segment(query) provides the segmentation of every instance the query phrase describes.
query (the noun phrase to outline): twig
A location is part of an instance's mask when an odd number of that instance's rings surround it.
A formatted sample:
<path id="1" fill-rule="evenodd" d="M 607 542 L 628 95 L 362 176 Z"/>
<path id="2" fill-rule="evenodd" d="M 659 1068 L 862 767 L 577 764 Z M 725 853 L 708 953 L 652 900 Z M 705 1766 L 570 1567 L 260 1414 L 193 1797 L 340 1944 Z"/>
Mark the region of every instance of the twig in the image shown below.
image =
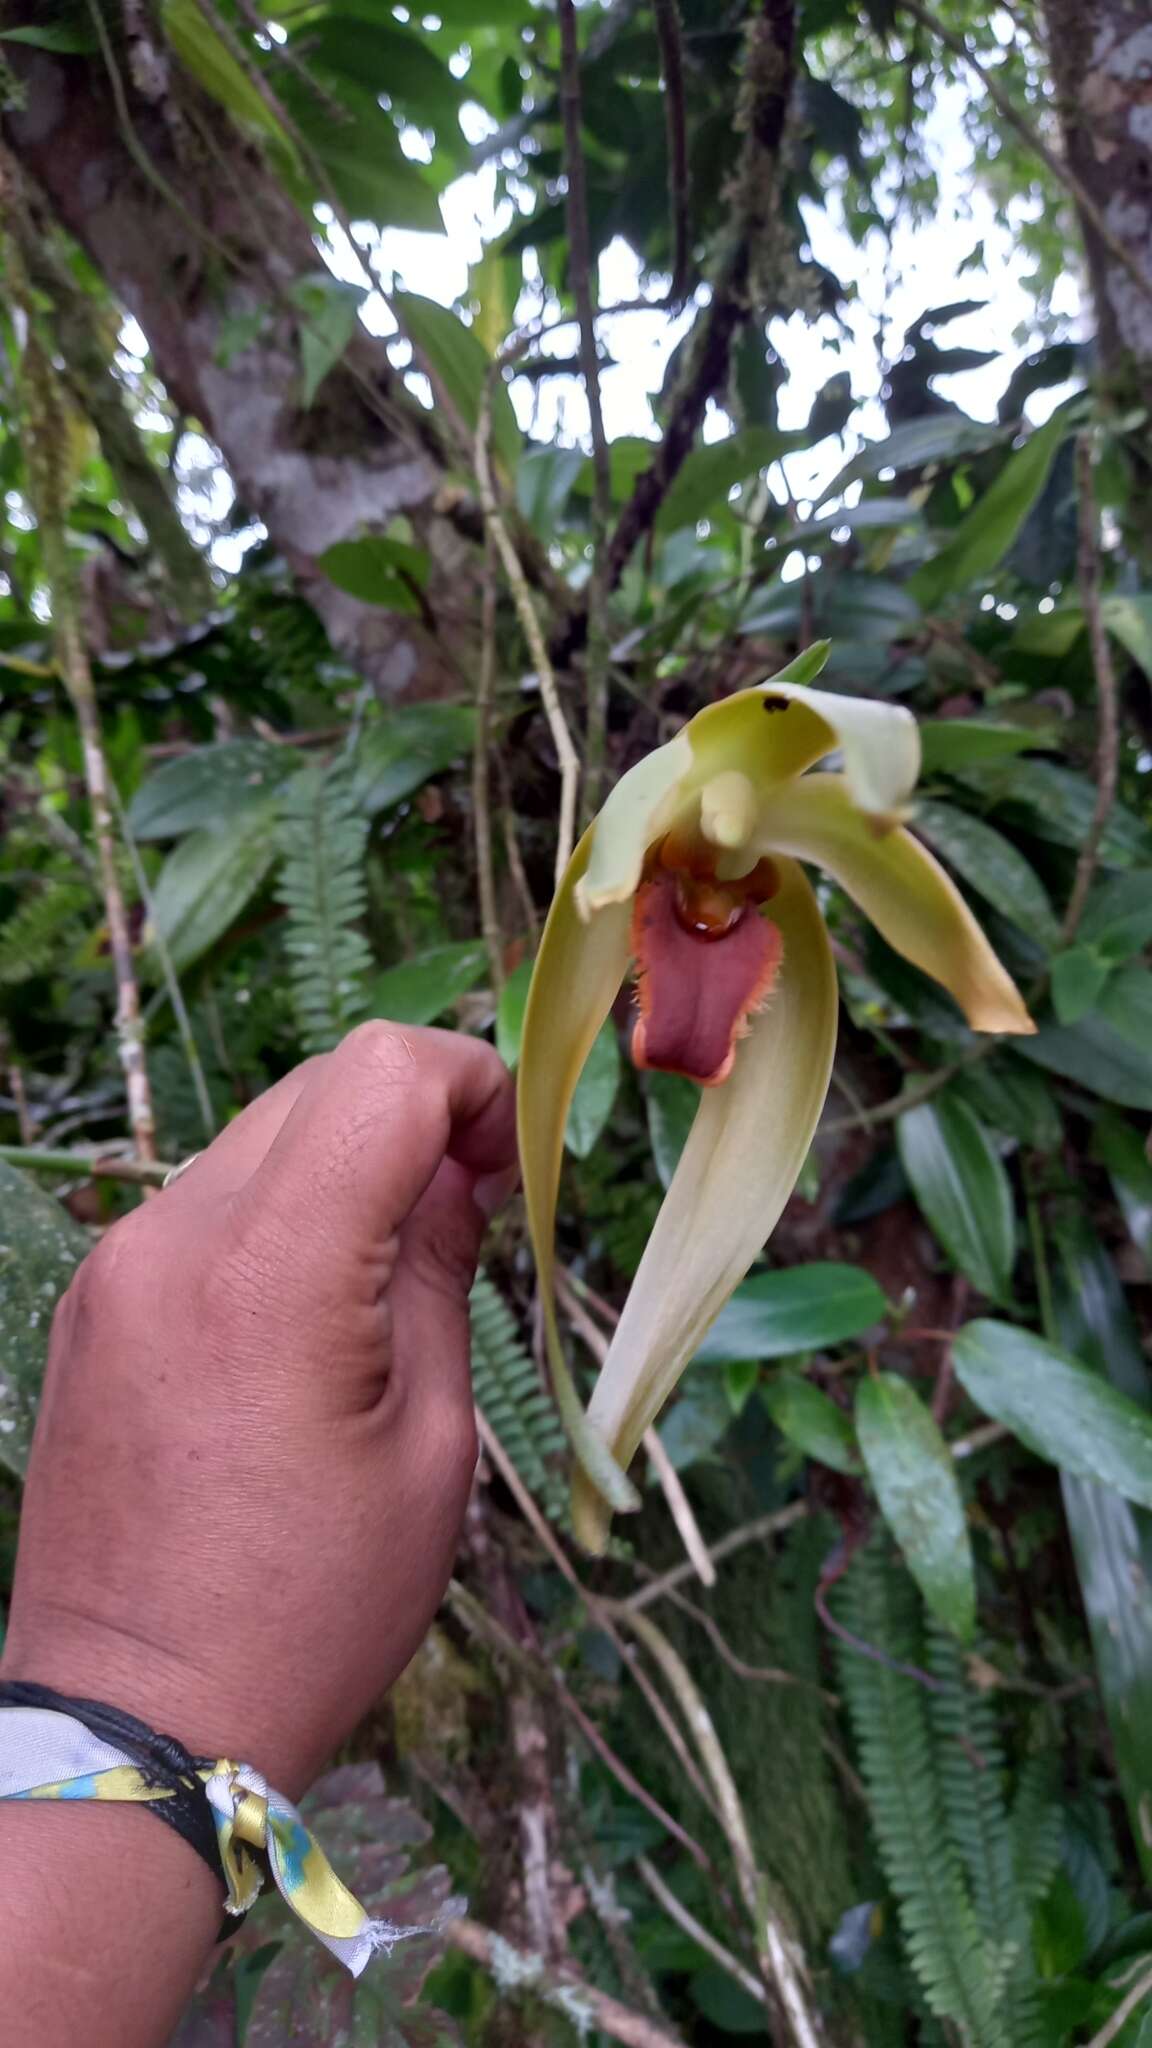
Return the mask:
<path id="1" fill-rule="evenodd" d="M 761 1982 L 714 1936 L 702 1925 L 665 1882 L 658 1870 L 645 1856 L 636 1858 L 636 1868 L 649 1890 L 674 1922 L 758 2003 L 767 2005 L 767 1995 Z"/>
<path id="2" fill-rule="evenodd" d="M 168 1162 L 148 1161 L 112 1155 L 95 1155 L 75 1154 L 69 1151 L 17 1146 L 0 1146 L 0 1160 L 32 1172 L 57 1173 L 80 1179 L 111 1179 L 148 1187 L 159 1187 L 172 1169 Z"/>
<path id="3" fill-rule="evenodd" d="M 476 723 L 472 770 L 473 821 L 481 927 L 488 955 L 493 992 L 498 999 L 504 983 L 504 946 L 498 910 L 493 862 L 490 789 L 490 731 L 495 679 L 496 588 L 492 537 L 486 528 L 481 595 L 481 643 L 476 694 Z M 477 432 L 476 465 L 479 469 L 481 443 L 486 447 L 490 432 L 491 388 L 486 377 L 482 394 Z"/>
<path id="4" fill-rule="evenodd" d="M 807 1501 L 799 1500 L 736 1529 L 709 1547 L 708 1554 L 713 1564 L 750 1542 L 766 1540 L 782 1533 L 806 1517 L 811 1511 Z M 623 1603 L 633 1612 L 643 1609 L 692 1577 L 695 1568 L 691 1562 L 684 1562 L 649 1581 Z"/>
<path id="5" fill-rule="evenodd" d="M 712 297 L 693 329 L 684 374 L 672 398 L 667 428 L 650 467 L 640 475 L 622 511 L 608 548 L 605 583 L 609 592 L 615 588 L 638 541 L 650 530 L 661 504 L 693 445 L 708 403 L 725 382 L 734 338 L 755 309 L 763 310 L 764 292 L 756 288 L 755 267 L 770 246 L 778 199 L 777 162 L 790 98 L 794 69 L 794 15 L 792 0 L 766 0 L 748 29 L 738 120 L 744 129 L 744 144 L 732 191 L 732 213 L 723 254 L 712 283 Z"/>
<path id="6" fill-rule="evenodd" d="M 713 1616 L 674 1589 L 666 1588 L 664 1597 L 703 1628 L 722 1659 L 737 1676 L 749 1682 L 781 1684 L 806 1688 L 816 1693 L 831 1706 L 838 1706 L 837 1696 L 826 1692 L 815 1682 L 780 1667 L 754 1665 L 745 1661 L 733 1650 Z"/>
<path id="7" fill-rule="evenodd" d="M 1063 944 L 1070 944 L 1079 926 L 1095 872 L 1103 836 L 1116 794 L 1118 775 L 1119 735 L 1118 687 L 1110 642 L 1103 622 L 1100 595 L 1100 566 L 1098 516 L 1093 483 L 1093 456 L 1089 435 L 1081 434 L 1076 443 L 1079 524 L 1078 579 L 1088 630 L 1097 694 L 1096 797 L 1092 816 L 1077 862 L 1074 883 L 1060 934 Z"/>
<path id="8" fill-rule="evenodd" d="M 643 1446 L 694 1570 L 704 1585 L 715 1585 L 716 1574 L 701 1532 L 679 1476 L 655 1428 L 650 1426 L 643 1435 Z M 572 1277 L 561 1267 L 556 1273 L 556 1294 L 569 1319 L 603 1368 L 609 1349 L 608 1341 L 583 1304 Z M 613 1313 L 603 1304 L 606 1314 Z"/>
<path id="9" fill-rule="evenodd" d="M 1152 279 L 1144 272 L 1135 256 L 1115 232 L 1069 163 L 1047 144 L 1000 85 L 994 72 L 989 70 L 972 51 L 963 35 L 947 28 L 917 0 L 899 0 L 903 9 L 968 64 L 1005 120 L 1071 196 L 1084 218 L 1116 261 L 1121 264 L 1144 296 L 1152 300 Z"/>
<path id="10" fill-rule="evenodd" d="M 466 1915 L 446 1922 L 441 1930 L 446 1943 L 490 1971 L 501 1991 L 529 1991 L 576 2024 L 578 2031 L 586 2032 L 595 2027 L 626 2048 L 684 2048 L 682 2038 L 594 1987 L 572 1969 L 549 1966 L 541 1956 L 520 1951 L 498 1934 Z"/>
<path id="11" fill-rule="evenodd" d="M 536 673 L 542 701 L 557 755 L 561 779 L 561 798 L 554 877 L 558 885 L 563 876 L 575 841 L 576 803 L 580 769 L 578 757 L 562 709 L 552 664 L 528 584 L 496 499 L 488 450 L 478 436 L 475 450 L 477 482 L 484 522 L 500 557 Z"/>
<path id="12" fill-rule="evenodd" d="M 609 450 L 603 421 L 595 324 L 598 290 L 590 242 L 585 161 L 583 148 L 579 40 L 575 0 L 558 0 L 561 55 L 560 95 L 565 143 L 566 194 L 570 282 L 578 319 L 580 368 L 589 412 L 594 482 L 592 512 L 592 562 L 587 594 L 586 699 L 584 812 L 587 819 L 596 813 L 604 758 L 606 733 L 609 638 L 607 615 L 606 550 L 611 514 L 611 478 Z"/>
<path id="13" fill-rule="evenodd" d="M 758 1960 L 767 1990 L 778 2005 L 795 2048 L 818 2048 L 821 2026 L 812 2001 L 807 1965 L 797 1940 L 770 1907 L 764 1877 L 757 1867 L 742 1804 L 732 1773 L 709 1710 L 678 1652 L 650 1618 L 623 1607 L 615 1610 L 640 1639 L 661 1670 L 677 1700 L 715 1792 L 722 1827 L 732 1853 L 740 1891 L 753 1928 Z"/>
<path id="14" fill-rule="evenodd" d="M 683 300 L 687 290 L 690 254 L 689 241 L 689 188 L 682 43 L 677 0 L 654 0 L 653 12 L 659 46 L 664 93 L 672 263 L 668 299 L 674 305 Z"/>
<path id="15" fill-rule="evenodd" d="M 857 1130 L 870 1128 L 894 1120 L 905 1112 L 927 1101 L 959 1074 L 986 1057 L 1003 1043 L 1001 1036 L 991 1034 L 980 1038 L 954 1060 L 937 1069 L 915 1086 L 862 1111 L 822 1124 L 819 1134 L 824 1137 L 840 1136 Z"/>
<path id="16" fill-rule="evenodd" d="M 1092 2038 L 1086 2048 L 1107 2048 L 1119 2035 L 1127 2021 L 1145 1998 L 1152 1994 L 1152 1969 L 1148 1969 L 1140 1976 L 1105 2024 Z"/>

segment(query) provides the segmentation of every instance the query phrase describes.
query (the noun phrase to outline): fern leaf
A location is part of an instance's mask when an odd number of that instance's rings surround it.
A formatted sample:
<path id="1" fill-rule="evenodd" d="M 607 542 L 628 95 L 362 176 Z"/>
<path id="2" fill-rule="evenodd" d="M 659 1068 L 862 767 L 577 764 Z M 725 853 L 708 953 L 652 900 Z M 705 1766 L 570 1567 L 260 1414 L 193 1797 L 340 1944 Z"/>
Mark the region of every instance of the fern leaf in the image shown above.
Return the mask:
<path id="1" fill-rule="evenodd" d="M 1028 1759 L 1019 1773 L 1011 1815 L 1014 1878 L 1018 1894 L 1025 1908 L 1033 1908 L 1046 1894 L 1056 1874 L 1061 1858 L 1063 1819 L 1060 1807 L 1054 1796 L 1052 1764 L 1048 1757 L 1037 1756 Z"/>
<path id="2" fill-rule="evenodd" d="M 0 927 L 0 985 L 12 986 L 52 969 L 78 937 L 81 914 L 92 905 L 91 893 L 82 883 L 71 881 L 50 881 L 26 899 Z"/>
<path id="3" fill-rule="evenodd" d="M 965 1883 L 959 1851 L 949 1839 L 929 1731 L 925 1692 L 914 1679 L 846 1649 L 841 1656 L 842 1682 L 849 1704 L 881 1860 L 896 1899 L 909 1959 L 933 2013 L 956 2024 L 968 2048 L 1013 2048 L 1001 2010 L 1002 1968 L 977 1919 Z M 921 1651 L 914 1596 L 906 1579 L 877 1553 L 867 1552 L 857 1559 L 842 1588 L 841 1611 L 848 1626 L 860 1637 L 903 1661 L 916 1662 Z"/>
<path id="4" fill-rule="evenodd" d="M 542 1385 L 534 1361 L 521 1341 L 513 1315 L 492 1281 L 485 1274 L 478 1275 L 471 1294 L 472 1370 L 475 1400 L 524 1482 L 552 1521 L 562 1523 L 566 1515 L 566 1488 L 558 1461 L 564 1452 L 565 1436 L 551 1397 Z"/>
<path id="5" fill-rule="evenodd" d="M 292 777 L 281 794 L 279 828 L 282 862 L 276 895 L 287 913 L 284 942 L 289 958 L 293 999 L 304 1048 L 311 1052 L 328 1051 L 367 1011 L 365 980 L 373 958 L 359 925 L 367 906 L 363 866 L 369 824 L 353 803 L 349 771 L 341 764 L 313 764 Z"/>

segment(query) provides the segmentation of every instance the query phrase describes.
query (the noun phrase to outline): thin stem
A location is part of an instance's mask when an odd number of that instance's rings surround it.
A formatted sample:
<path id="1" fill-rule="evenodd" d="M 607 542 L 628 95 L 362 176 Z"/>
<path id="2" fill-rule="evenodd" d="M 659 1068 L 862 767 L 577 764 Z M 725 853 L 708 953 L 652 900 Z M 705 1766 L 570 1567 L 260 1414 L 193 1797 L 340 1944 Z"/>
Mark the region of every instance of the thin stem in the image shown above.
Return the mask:
<path id="1" fill-rule="evenodd" d="M 905 1112 L 929 1100 L 952 1079 L 996 1050 L 1003 1040 L 999 1035 L 990 1034 L 980 1038 L 953 1061 L 938 1069 L 915 1086 L 862 1111 L 824 1124 L 820 1132 L 823 1137 L 837 1136 L 861 1129 L 871 1128 L 897 1118 Z"/>
<path id="2" fill-rule="evenodd" d="M 0 1146 L 0 1161 L 34 1172 L 57 1173 L 80 1179 L 111 1179 L 148 1187 L 159 1187 L 172 1169 L 168 1162 L 134 1159 L 113 1155 L 76 1154 L 68 1151 L 18 1146 Z"/>
<path id="3" fill-rule="evenodd" d="M 1105 2024 L 1092 2038 L 1086 2048 L 1109 2048 L 1109 2044 L 1115 2041 L 1131 2016 L 1139 2006 L 1152 1992 L 1152 1969 L 1148 1969 L 1140 1976 Z"/>
<path id="4" fill-rule="evenodd" d="M 1079 926 L 1098 862 L 1101 844 L 1117 791 L 1119 746 L 1119 694 L 1109 638 L 1102 617 L 1098 515 L 1093 484 L 1093 454 L 1089 435 L 1081 434 L 1076 442 L 1076 467 L 1078 490 L 1078 579 L 1088 630 L 1097 694 L 1096 798 L 1092 816 L 1078 860 L 1073 886 L 1061 932 L 1062 943 L 1071 943 Z"/>
<path id="5" fill-rule="evenodd" d="M 606 552 L 611 513 L 611 478 L 609 450 L 603 422 L 595 325 L 597 286 L 590 239 L 582 123 L 579 38 L 575 0 L 558 0 L 561 53 L 560 95 L 563 118 L 567 188 L 566 207 L 569 247 L 569 276 L 579 324 L 579 360 L 589 412 L 594 480 L 592 519 L 592 561 L 587 604 L 585 773 L 584 806 L 586 820 L 596 813 L 605 751 L 609 649 L 607 610 Z"/>
<path id="6" fill-rule="evenodd" d="M 689 183 L 681 29 L 677 0 L 654 0 L 653 14 L 659 43 L 664 97 L 667 147 L 672 271 L 668 297 L 672 305 L 680 302 L 687 292 L 690 257 L 689 228 Z"/>
<path id="7" fill-rule="evenodd" d="M 767 1540 L 782 1533 L 806 1517 L 811 1511 L 806 1500 L 799 1500 L 738 1528 L 710 1547 L 708 1554 L 713 1564 L 750 1542 Z M 689 1560 L 652 1579 L 629 1597 L 625 1603 L 632 1612 L 645 1608 L 692 1577 L 695 1568 Z"/>
<path id="8" fill-rule="evenodd" d="M 971 68 L 1003 118 L 1071 196 L 1085 220 L 1116 261 L 1122 265 L 1143 296 L 1152 299 L 1152 279 L 1143 270 L 1133 253 L 1115 232 L 1069 163 L 1048 145 L 999 84 L 994 71 L 990 71 L 972 51 L 963 35 L 946 28 L 919 0 L 900 0 L 901 7 Z"/>
<path id="9" fill-rule="evenodd" d="M 549 653 L 527 580 L 496 500 L 489 453 L 478 436 L 475 448 L 477 482 L 484 522 L 499 555 L 536 672 L 541 698 L 557 755 L 561 780 L 561 798 L 555 864 L 556 885 L 562 880 L 575 840 L 576 806 L 580 769 L 579 761 L 564 714 Z"/>
<path id="10" fill-rule="evenodd" d="M 501 1988 L 512 1986 L 530 1992 L 570 2020 L 576 2017 L 583 2033 L 594 2027 L 627 2048 L 685 2048 L 681 2037 L 594 1987 L 574 1970 L 547 1964 L 542 1956 L 520 1951 L 498 1934 L 466 1915 L 446 1922 L 441 1930 L 446 1943 L 490 1971 Z"/>
<path id="11" fill-rule="evenodd" d="M 648 1858 L 641 1856 L 636 1859 L 636 1868 L 649 1890 L 671 1919 L 751 1997 L 759 2003 L 767 2005 L 767 1995 L 761 1982 L 720 1942 L 696 1918 L 674 1893 Z"/>
<path id="12" fill-rule="evenodd" d="M 473 822 L 481 928 L 487 950 L 493 991 L 498 999 L 504 983 L 504 945 L 498 910 L 494 872 L 491 816 L 490 737 L 496 661 L 495 633 L 496 623 L 495 567 L 491 532 L 486 527 L 481 598 L 481 644 L 476 693 L 476 724 L 472 769 Z M 485 379 L 478 424 L 476 465 L 479 469 L 481 444 L 486 448 L 490 432 L 491 398 L 490 383 Z"/>

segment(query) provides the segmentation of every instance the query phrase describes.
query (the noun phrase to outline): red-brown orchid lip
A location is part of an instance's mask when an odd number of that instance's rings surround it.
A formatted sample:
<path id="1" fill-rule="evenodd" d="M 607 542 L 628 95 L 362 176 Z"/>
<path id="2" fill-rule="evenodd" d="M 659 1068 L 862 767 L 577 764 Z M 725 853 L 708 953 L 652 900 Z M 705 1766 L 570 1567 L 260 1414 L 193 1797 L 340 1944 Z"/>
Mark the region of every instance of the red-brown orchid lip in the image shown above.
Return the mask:
<path id="1" fill-rule="evenodd" d="M 731 1071 L 737 1042 L 774 985 L 782 955 L 781 935 L 758 907 L 776 892 L 777 876 L 769 861 L 761 861 L 750 875 L 735 882 L 720 882 L 696 860 L 691 867 L 666 865 L 666 852 L 660 849 L 637 890 L 632 923 L 639 1013 L 630 1048 L 635 1066 L 678 1074 L 707 1087 L 721 1084 Z"/>

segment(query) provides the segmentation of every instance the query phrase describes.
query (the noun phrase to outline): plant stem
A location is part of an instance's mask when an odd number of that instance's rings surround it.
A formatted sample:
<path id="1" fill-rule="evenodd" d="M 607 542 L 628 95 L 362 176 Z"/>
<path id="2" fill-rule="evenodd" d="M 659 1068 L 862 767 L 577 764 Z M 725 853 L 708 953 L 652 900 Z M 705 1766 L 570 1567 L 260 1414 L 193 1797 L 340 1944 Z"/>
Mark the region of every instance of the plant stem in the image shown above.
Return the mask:
<path id="1" fill-rule="evenodd" d="M 1062 926 L 1061 939 L 1065 946 L 1072 941 L 1080 923 L 1096 869 L 1101 843 L 1117 791 L 1119 746 L 1119 694 L 1109 638 L 1103 622 L 1100 593 L 1099 524 L 1093 482 L 1093 458 L 1090 437 L 1082 433 L 1076 442 L 1076 467 L 1078 490 L 1078 579 L 1088 630 L 1097 694 L 1096 798 L 1090 824 L 1078 858 L 1073 887 Z"/>
<path id="2" fill-rule="evenodd" d="M 660 50 L 666 126 L 672 266 L 668 297 L 672 306 L 681 302 L 686 294 L 690 259 L 689 232 L 689 185 L 681 28 L 677 0 L 654 0 L 653 13 Z"/>
<path id="3" fill-rule="evenodd" d="M 682 2038 L 594 1987 L 573 1970 L 548 1965 L 542 1956 L 523 1952 L 467 1915 L 447 1922 L 442 1929 L 446 1943 L 490 1971 L 501 1990 L 518 1989 L 530 1991 L 571 2020 L 582 2034 L 595 2027 L 626 2048 L 684 2048 Z"/>
<path id="4" fill-rule="evenodd" d="M 504 981 L 504 945 L 498 910 L 493 861 L 491 810 L 490 737 L 496 661 L 495 635 L 496 619 L 495 563 L 491 532 L 486 527 L 481 598 L 481 645 L 475 704 L 476 722 L 472 769 L 473 822 L 481 928 L 487 950 L 493 991 L 498 1000 Z M 479 470 L 481 443 L 486 447 L 490 431 L 491 400 L 489 383 L 486 378 L 478 420 L 476 465 Z"/>
<path id="5" fill-rule="evenodd" d="M 29 1171 L 61 1174 L 82 1179 L 111 1179 L 148 1187 L 159 1187 L 172 1169 L 168 1162 L 86 1154 L 76 1154 L 66 1150 L 0 1145 L 0 1160 Z"/>

